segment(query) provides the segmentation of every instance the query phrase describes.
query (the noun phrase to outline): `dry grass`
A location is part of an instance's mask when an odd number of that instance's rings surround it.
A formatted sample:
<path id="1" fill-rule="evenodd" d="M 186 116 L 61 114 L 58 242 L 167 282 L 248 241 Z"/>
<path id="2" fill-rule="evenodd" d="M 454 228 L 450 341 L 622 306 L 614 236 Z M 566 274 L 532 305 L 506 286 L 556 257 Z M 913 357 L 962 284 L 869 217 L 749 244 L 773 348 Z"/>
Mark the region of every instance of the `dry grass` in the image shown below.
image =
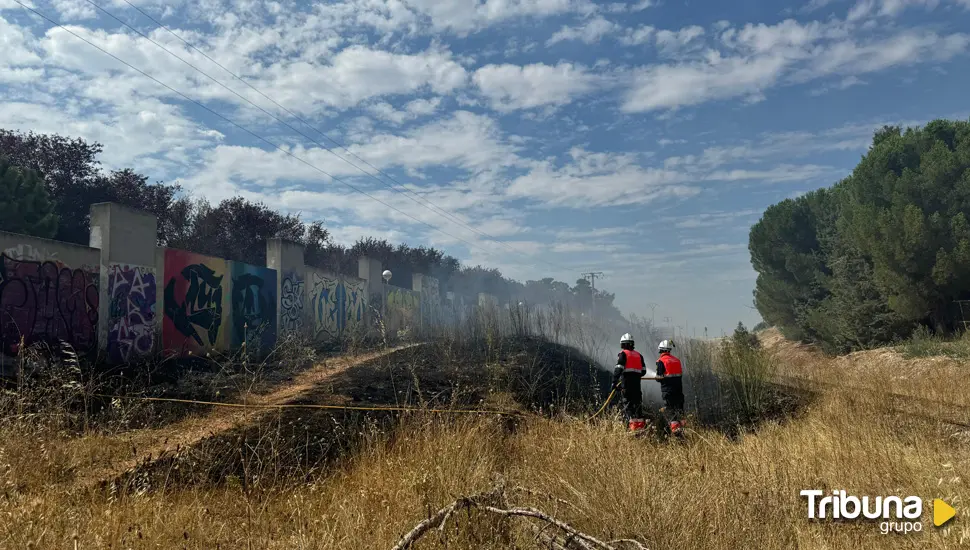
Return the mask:
<path id="1" fill-rule="evenodd" d="M 763 340 L 785 375 L 831 380 L 833 373 L 846 372 L 848 381 L 873 391 L 831 387 L 795 419 L 761 425 L 756 431 L 731 439 L 714 430 L 697 429 L 684 444 L 629 437 L 616 417 L 585 423 L 576 419 L 531 417 L 514 426 L 501 419 L 408 415 L 390 433 L 363 429 L 362 443 L 331 465 L 329 471 L 311 481 L 292 478 L 255 491 L 236 481 L 187 488 L 174 483 L 145 494 L 68 490 L 59 485 L 79 463 L 109 462 L 125 454 L 123 439 L 106 435 L 77 436 L 45 430 L 14 420 L 0 424 L 0 548 L 146 548 L 389 549 L 418 522 L 459 496 L 488 491 L 499 477 L 535 492 L 513 494 L 514 504 L 537 507 L 599 539 L 635 538 L 650 548 L 950 548 L 970 544 L 970 525 L 964 515 L 942 530 L 932 527 L 930 501 L 941 497 L 963 513 L 970 500 L 970 432 L 954 426 L 901 415 L 891 407 L 888 391 L 967 402 L 970 386 L 961 364 L 952 359 L 931 360 L 915 366 L 897 351 L 877 350 L 834 359 L 783 341 L 769 330 Z M 881 535 L 877 523 L 808 521 L 803 489 L 844 490 L 859 495 L 916 495 L 924 498 L 923 532 L 909 535 Z M 485 549 L 537 547 L 522 523 L 497 519 L 473 510 L 456 515 L 442 532 L 434 530 L 415 548 Z M 696 347 L 685 364 L 700 364 L 711 349 Z"/>

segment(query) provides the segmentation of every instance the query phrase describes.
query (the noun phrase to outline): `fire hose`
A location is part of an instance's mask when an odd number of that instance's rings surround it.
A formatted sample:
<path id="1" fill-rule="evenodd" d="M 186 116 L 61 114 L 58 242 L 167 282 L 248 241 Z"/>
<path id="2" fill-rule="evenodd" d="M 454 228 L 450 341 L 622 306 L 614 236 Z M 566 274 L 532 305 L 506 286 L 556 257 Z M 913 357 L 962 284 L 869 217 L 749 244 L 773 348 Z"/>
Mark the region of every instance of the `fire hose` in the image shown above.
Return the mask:
<path id="1" fill-rule="evenodd" d="M 593 420 L 595 418 L 603 412 L 610 402 L 615 394 L 617 389 L 620 387 L 617 383 L 613 387 L 610 393 L 605 401 L 598 411 L 588 418 L 587 421 Z M 640 380 L 660 380 L 664 377 L 657 376 L 655 377 L 641 377 Z"/>

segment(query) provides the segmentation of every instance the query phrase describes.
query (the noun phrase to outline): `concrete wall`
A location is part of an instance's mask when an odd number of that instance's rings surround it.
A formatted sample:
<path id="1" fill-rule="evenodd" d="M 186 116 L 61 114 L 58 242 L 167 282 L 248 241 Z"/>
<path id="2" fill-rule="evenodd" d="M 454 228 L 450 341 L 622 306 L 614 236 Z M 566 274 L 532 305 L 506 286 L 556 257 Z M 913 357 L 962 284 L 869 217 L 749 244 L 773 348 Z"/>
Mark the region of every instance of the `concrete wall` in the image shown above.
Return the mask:
<path id="1" fill-rule="evenodd" d="M 316 341 L 324 341 L 338 339 L 361 328 L 368 326 L 368 281 L 363 279 L 338 275 L 307 266 L 307 291 L 306 308 L 311 338 Z"/>
<path id="2" fill-rule="evenodd" d="M 100 251 L 84 246 L 4 232 L 0 232 L 0 355 L 8 358 L 17 354 L 21 344 L 30 345 L 36 342 L 66 341 L 79 353 L 92 353 L 98 350 L 98 336 L 104 293 L 99 271 Z"/>
<path id="3" fill-rule="evenodd" d="M 357 277 L 343 276 L 304 265 L 304 251 L 300 245 L 272 238 L 267 244 L 267 266 L 260 266 L 156 246 L 157 221 L 153 215 L 110 203 L 100 203 L 91 206 L 90 247 L 0 232 L 0 367 L 18 352 L 21 339 L 26 343 L 66 341 L 81 353 L 99 353 L 113 362 L 123 363 L 161 352 L 170 355 L 196 355 L 242 349 L 270 351 L 283 336 L 298 335 L 324 342 L 371 330 L 380 308 L 371 307 L 372 302 L 382 303 L 385 287 L 388 323 L 393 330 L 431 328 L 448 317 L 437 279 L 417 273 L 407 288 L 384 284 L 380 261 L 360 257 Z"/>

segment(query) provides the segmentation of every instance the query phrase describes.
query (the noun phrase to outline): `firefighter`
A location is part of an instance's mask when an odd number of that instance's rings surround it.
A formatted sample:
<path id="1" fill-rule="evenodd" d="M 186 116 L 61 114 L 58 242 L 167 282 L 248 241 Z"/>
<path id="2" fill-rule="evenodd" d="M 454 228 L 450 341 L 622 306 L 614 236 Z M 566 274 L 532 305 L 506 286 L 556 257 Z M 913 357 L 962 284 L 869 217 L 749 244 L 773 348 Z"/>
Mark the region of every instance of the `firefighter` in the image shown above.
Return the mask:
<path id="1" fill-rule="evenodd" d="M 661 392 L 664 403 L 664 414 L 669 425 L 671 434 L 682 438 L 685 425 L 684 414 L 684 398 L 682 380 L 682 362 L 670 352 L 675 346 L 671 340 L 663 340 L 658 346 L 659 357 L 656 363 L 656 371 L 661 388 Z"/>
<path id="2" fill-rule="evenodd" d="M 646 373 L 646 363 L 643 355 L 634 350 L 635 342 L 630 334 L 626 333 L 621 338 L 620 344 L 621 348 L 614 371 L 613 382 L 614 390 L 619 386 L 623 387 L 624 414 L 630 430 L 635 431 L 643 430 L 646 426 L 642 405 L 641 377 Z"/>

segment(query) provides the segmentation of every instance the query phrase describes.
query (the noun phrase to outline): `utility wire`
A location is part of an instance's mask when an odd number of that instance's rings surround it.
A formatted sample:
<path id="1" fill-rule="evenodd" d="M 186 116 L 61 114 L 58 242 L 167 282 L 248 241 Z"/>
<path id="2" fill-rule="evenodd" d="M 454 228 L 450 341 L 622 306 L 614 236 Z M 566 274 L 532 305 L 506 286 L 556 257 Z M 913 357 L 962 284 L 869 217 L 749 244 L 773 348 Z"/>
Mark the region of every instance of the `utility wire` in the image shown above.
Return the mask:
<path id="1" fill-rule="evenodd" d="M 89 4 L 118 22 L 234 95 L 304 138 L 310 141 L 384 186 L 407 197 L 418 205 L 441 215 L 461 226 L 504 247 L 510 252 L 532 258 L 527 254 L 496 238 L 469 225 L 454 215 L 435 205 L 426 199 L 420 199 L 428 204 L 423 204 L 407 193 L 417 194 L 407 189 L 402 183 L 347 149 L 344 145 L 331 138 L 308 122 L 261 91 L 193 45 L 147 13 L 127 0 L 123 1 L 170 34 L 267 100 L 329 141 L 356 158 L 369 167 L 397 184 L 402 190 L 388 184 L 373 174 L 367 171 L 269 111 L 245 97 L 167 48 L 92 0 L 84 0 Z M 570 270 L 562 266 L 540 259 L 538 260 L 557 269 Z"/>
<path id="2" fill-rule="evenodd" d="M 27 5 L 20 0 L 13 0 L 15 3 L 98 50 L 133 70 L 201 108 L 219 118 L 311 168 L 369 198 L 410 219 L 446 236 L 464 243 L 470 247 L 481 250 L 488 254 L 494 254 L 494 252 L 449 233 L 396 208 L 378 198 L 331 174 L 236 122 L 131 64 L 81 36 L 39 11 Z"/>

